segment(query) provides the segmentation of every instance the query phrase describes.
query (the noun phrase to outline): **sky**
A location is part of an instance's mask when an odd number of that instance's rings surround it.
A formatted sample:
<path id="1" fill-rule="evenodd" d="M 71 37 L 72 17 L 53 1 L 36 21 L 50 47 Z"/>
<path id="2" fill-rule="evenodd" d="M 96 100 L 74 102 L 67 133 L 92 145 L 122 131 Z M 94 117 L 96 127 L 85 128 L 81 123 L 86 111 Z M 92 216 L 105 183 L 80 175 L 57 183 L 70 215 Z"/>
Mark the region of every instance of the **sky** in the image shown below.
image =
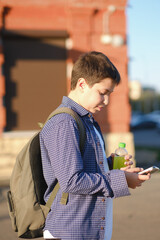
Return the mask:
<path id="1" fill-rule="evenodd" d="M 156 89 L 156 91 L 160 93 L 160 0 L 128 0 L 128 6 L 126 11 L 127 17 L 128 53 L 129 60 L 129 77 L 130 81 L 137 80 L 141 83 L 143 87 L 152 87 Z"/>

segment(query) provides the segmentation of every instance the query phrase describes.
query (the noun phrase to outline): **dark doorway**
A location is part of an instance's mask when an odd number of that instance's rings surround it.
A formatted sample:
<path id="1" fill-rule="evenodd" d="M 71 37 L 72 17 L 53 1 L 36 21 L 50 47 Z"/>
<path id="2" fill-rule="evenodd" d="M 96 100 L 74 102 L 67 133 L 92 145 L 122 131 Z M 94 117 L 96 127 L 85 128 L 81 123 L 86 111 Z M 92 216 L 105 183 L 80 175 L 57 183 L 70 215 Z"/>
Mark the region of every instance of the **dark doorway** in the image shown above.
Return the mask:
<path id="1" fill-rule="evenodd" d="M 7 124 L 6 131 L 15 130 L 32 130 L 37 129 L 37 121 L 45 121 L 50 112 L 56 108 L 60 103 L 63 95 L 67 95 L 66 70 L 66 60 L 65 37 L 52 36 L 52 37 L 45 36 L 41 37 L 36 36 L 26 36 L 22 35 L 4 35 L 3 41 L 5 61 L 4 66 L 4 72 L 6 83 L 6 90 L 5 103 L 7 114 Z"/>

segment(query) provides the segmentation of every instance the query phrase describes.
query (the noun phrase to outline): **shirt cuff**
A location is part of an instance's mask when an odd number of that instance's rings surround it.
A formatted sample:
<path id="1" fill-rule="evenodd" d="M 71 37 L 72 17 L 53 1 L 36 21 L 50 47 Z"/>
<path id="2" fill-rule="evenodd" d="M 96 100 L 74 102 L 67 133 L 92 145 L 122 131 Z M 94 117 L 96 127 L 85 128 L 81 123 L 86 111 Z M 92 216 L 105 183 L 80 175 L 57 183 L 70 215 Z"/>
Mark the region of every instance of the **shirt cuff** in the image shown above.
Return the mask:
<path id="1" fill-rule="evenodd" d="M 110 172 L 111 186 L 114 196 L 114 198 L 123 197 L 121 196 L 126 196 L 130 195 L 130 194 L 127 182 L 124 171 L 120 170 L 111 170 Z"/>

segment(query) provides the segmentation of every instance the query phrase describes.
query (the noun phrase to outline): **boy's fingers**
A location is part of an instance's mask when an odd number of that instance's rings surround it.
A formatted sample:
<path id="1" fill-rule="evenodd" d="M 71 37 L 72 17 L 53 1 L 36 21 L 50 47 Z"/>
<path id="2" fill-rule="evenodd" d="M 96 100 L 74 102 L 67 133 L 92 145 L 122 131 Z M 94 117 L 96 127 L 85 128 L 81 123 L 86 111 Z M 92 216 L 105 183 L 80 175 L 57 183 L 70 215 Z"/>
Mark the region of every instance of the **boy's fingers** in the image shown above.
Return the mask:
<path id="1" fill-rule="evenodd" d="M 144 170 L 145 169 L 137 167 L 135 168 L 131 168 L 127 171 L 132 172 L 133 172 L 137 173 Z"/>
<path id="2" fill-rule="evenodd" d="M 120 170 L 126 171 L 131 168 L 129 167 L 131 166 L 128 166 L 120 168 Z"/>
<path id="3" fill-rule="evenodd" d="M 124 158 L 126 159 L 124 160 L 128 160 L 132 158 L 132 155 L 128 154 L 127 155 L 126 154 Z"/>
<path id="4" fill-rule="evenodd" d="M 128 166 L 133 165 L 133 161 L 128 161 L 124 162 L 125 165 Z"/>
<path id="5" fill-rule="evenodd" d="M 144 181 L 149 180 L 151 176 L 149 172 L 147 175 L 138 175 L 139 180 Z"/>

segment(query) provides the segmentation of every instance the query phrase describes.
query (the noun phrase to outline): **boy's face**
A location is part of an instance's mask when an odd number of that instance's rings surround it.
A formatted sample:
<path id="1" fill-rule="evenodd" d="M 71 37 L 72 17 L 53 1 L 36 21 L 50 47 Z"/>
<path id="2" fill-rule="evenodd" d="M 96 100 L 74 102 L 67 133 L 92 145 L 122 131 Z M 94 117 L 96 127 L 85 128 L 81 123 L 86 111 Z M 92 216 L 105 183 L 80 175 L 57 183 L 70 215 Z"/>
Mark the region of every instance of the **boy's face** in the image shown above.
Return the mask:
<path id="1" fill-rule="evenodd" d="M 113 92 L 115 85 L 115 84 L 111 78 L 106 78 L 101 81 L 102 82 L 96 83 L 90 87 L 86 82 L 85 80 L 85 84 L 84 89 L 81 101 L 81 104 L 85 109 L 94 114 L 100 111 L 107 105 L 108 105 L 109 101 L 110 94 Z"/>

